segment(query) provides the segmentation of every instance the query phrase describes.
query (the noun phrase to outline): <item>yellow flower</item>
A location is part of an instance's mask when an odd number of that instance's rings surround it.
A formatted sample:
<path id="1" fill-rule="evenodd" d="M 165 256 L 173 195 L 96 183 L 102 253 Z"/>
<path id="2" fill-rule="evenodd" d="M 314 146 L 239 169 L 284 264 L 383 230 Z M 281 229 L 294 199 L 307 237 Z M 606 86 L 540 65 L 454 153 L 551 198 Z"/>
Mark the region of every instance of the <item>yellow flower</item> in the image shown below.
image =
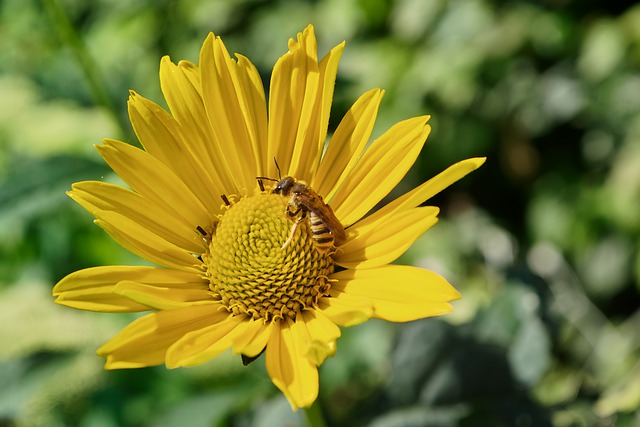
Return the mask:
<path id="1" fill-rule="evenodd" d="M 131 189 L 93 180 L 74 184 L 70 196 L 96 217 L 95 222 L 126 249 L 159 266 L 104 266 L 77 271 L 62 279 L 52 291 L 57 303 L 84 310 L 112 312 L 152 312 L 136 320 L 97 351 L 106 358 L 106 369 L 136 368 L 164 364 L 169 368 L 198 365 L 229 349 L 249 361 L 265 352 L 268 375 L 295 408 L 311 406 L 318 394 L 318 366 L 335 353 L 341 326 L 351 326 L 375 317 L 400 323 L 450 312 L 450 301 L 461 296 L 444 278 L 430 271 L 410 266 L 390 265 L 422 234 L 437 222 L 438 208 L 418 206 L 483 163 L 484 157 L 462 161 L 366 217 L 367 213 L 398 184 L 420 152 L 429 133 L 428 115 L 398 122 L 367 147 L 383 92 L 377 88 L 362 95 L 347 113 L 324 149 L 338 63 L 345 43 L 336 46 L 318 63 L 314 27 L 310 26 L 289 41 L 289 51 L 278 60 L 272 74 L 268 107 L 259 72 L 243 55 L 232 59 L 219 37 L 209 34 L 202 47 L 198 65 L 183 60 L 176 65 L 164 56 L 160 68 L 161 86 L 171 113 L 132 91 L 128 105 L 131 122 L 144 150 L 109 138 L 96 149 Z M 325 207 L 323 202 L 302 204 L 300 212 L 288 205 L 291 199 L 275 190 L 276 182 L 256 177 L 280 178 L 280 173 L 305 181 L 313 193 L 324 196 L 347 237 L 327 250 L 313 236 L 309 219 Z M 336 224 L 331 234 L 322 229 L 323 237 L 335 237 Z M 321 216 L 320 229 L 332 218 Z"/>

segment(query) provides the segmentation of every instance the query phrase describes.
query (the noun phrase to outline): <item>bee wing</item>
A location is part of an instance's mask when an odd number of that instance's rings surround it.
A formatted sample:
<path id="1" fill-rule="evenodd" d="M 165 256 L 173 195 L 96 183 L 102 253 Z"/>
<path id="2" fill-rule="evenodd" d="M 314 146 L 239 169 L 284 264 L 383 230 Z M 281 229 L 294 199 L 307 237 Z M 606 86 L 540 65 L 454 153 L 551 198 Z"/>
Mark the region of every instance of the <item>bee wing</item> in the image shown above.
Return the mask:
<path id="1" fill-rule="evenodd" d="M 297 196 L 300 203 L 304 204 L 308 209 L 314 212 L 314 214 L 318 216 L 333 235 L 337 243 L 346 240 L 346 234 L 343 226 L 337 218 L 328 204 L 325 204 L 321 196 L 311 192 L 305 192 L 307 193 L 302 193 Z"/>
<path id="2" fill-rule="evenodd" d="M 343 226 L 337 218 L 334 213 L 331 207 L 327 204 L 323 204 L 325 215 L 317 215 L 323 219 L 323 221 L 327 227 L 332 233 L 337 244 L 345 240 L 346 240 L 346 234 Z"/>

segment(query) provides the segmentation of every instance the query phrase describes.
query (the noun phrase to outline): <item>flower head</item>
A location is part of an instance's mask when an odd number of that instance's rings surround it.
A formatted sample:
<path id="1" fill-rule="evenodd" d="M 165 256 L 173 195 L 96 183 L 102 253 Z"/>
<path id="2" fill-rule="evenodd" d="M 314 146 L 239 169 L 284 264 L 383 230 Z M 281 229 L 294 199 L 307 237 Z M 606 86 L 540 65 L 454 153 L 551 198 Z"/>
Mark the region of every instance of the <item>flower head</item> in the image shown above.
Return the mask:
<path id="1" fill-rule="evenodd" d="M 398 122 L 367 147 L 383 92 L 375 88 L 360 97 L 345 116 L 324 148 L 338 62 L 345 44 L 338 45 L 318 62 L 314 29 L 310 26 L 289 42 L 289 51 L 276 62 L 271 79 L 268 106 L 258 71 L 244 56 L 231 57 L 220 39 L 211 33 L 202 46 L 198 65 L 184 61 L 174 64 L 166 57 L 161 60 L 160 82 L 170 113 L 132 91 L 128 105 L 132 125 L 144 149 L 109 139 L 96 149 L 131 189 L 92 180 L 74 184 L 69 195 L 96 217 L 95 222 L 125 248 L 160 267 L 104 266 L 77 271 L 62 279 L 53 290 L 57 303 L 81 309 L 112 312 L 152 312 L 137 319 L 99 349 L 108 369 L 133 368 L 164 364 L 170 368 L 200 364 L 229 349 L 250 361 L 264 351 L 269 377 L 295 408 L 309 406 L 318 395 L 318 366 L 335 353 L 341 326 L 351 326 L 373 318 L 402 322 L 448 313 L 459 294 L 442 276 L 420 268 L 390 264 L 437 221 L 438 207 L 420 206 L 427 199 L 483 164 L 483 157 L 462 161 L 366 217 L 367 213 L 398 184 L 420 153 L 430 129 L 427 115 Z M 291 188 L 281 182 L 289 176 Z"/>

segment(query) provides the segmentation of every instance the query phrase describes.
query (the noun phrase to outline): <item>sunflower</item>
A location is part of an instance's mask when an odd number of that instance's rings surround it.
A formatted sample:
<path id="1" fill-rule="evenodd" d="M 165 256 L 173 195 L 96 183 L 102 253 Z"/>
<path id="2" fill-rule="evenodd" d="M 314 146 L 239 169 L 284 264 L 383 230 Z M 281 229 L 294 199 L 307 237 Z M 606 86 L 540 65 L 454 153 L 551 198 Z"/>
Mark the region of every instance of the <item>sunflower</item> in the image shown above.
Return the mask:
<path id="1" fill-rule="evenodd" d="M 338 45 L 318 62 L 315 32 L 311 25 L 288 42 L 288 51 L 273 66 L 268 105 L 259 73 L 248 59 L 238 54 L 232 59 L 221 39 L 210 33 L 200 50 L 199 65 L 185 61 L 173 64 L 167 56 L 160 61 L 160 82 L 170 113 L 132 91 L 128 103 L 129 118 L 143 149 L 108 138 L 96 150 L 131 189 L 100 181 L 76 182 L 68 195 L 96 217 L 95 222 L 123 247 L 158 266 L 104 266 L 75 271 L 64 278 L 52 289 L 57 303 L 79 309 L 106 312 L 147 312 L 98 349 L 98 354 L 106 357 L 106 369 L 136 368 L 164 364 L 169 368 L 198 365 L 229 349 L 249 363 L 264 352 L 268 375 L 295 408 L 310 406 L 318 396 L 318 366 L 335 353 L 341 327 L 352 326 L 373 318 L 404 322 L 447 313 L 460 294 L 444 278 L 431 271 L 410 266 L 390 265 L 421 235 L 437 222 L 438 208 L 420 204 L 484 163 L 484 157 L 464 160 L 365 217 L 402 179 L 420 152 L 429 133 L 428 116 L 416 117 L 397 123 L 368 145 L 383 92 L 377 88 L 362 95 L 347 112 L 327 144 L 327 128 L 338 64 L 345 43 Z M 299 193 L 279 191 L 282 177 L 292 177 L 312 198 L 301 201 Z M 329 241 L 321 244 L 317 233 Z"/>

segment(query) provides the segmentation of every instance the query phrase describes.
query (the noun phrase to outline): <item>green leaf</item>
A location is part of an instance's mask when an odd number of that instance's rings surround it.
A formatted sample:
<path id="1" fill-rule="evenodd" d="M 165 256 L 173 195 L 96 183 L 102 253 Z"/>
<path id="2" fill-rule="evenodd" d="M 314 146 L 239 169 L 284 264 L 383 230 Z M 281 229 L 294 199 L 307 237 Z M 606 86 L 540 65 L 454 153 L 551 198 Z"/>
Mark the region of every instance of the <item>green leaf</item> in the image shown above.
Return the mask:
<path id="1" fill-rule="evenodd" d="M 73 182 L 89 179 L 101 179 L 109 170 L 104 162 L 99 163 L 82 157 L 65 155 L 59 155 L 51 157 L 31 159 L 14 159 L 8 171 L 0 177 L 0 216 L 3 220 L 1 227 L 17 220 L 24 221 L 56 207 L 66 199 L 65 191 L 69 190 Z"/>

